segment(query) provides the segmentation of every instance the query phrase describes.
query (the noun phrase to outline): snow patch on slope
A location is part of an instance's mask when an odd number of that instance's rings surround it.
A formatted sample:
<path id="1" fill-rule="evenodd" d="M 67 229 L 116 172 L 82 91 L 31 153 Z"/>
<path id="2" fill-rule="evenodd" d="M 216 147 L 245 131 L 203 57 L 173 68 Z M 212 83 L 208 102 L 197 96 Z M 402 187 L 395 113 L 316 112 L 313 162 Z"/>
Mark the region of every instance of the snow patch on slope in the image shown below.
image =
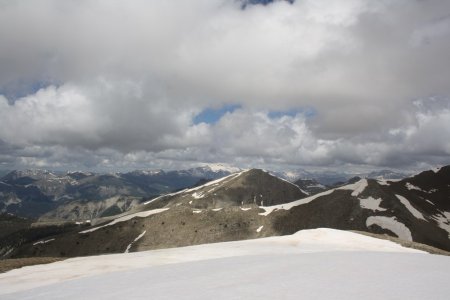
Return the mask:
<path id="1" fill-rule="evenodd" d="M 427 192 L 418 187 L 408 182 L 405 185 L 408 190 L 417 190 L 423 192 Z"/>
<path id="2" fill-rule="evenodd" d="M 127 221 L 133 218 L 137 217 L 144 218 L 142 217 L 147 217 L 151 215 L 163 212 L 169 209 L 170 208 L 160 208 L 162 209 L 157 209 L 146 211 L 131 214 L 118 218 L 107 224 L 93 228 L 84 231 L 78 232 L 81 234 L 92 232 L 104 227 L 113 225 L 122 222 Z"/>
<path id="3" fill-rule="evenodd" d="M 407 210 L 417 218 L 426 221 L 426 220 L 422 213 L 420 213 L 417 209 L 413 207 L 409 201 L 404 197 L 396 194 L 396 196 L 400 201 L 407 209 Z"/>
<path id="4" fill-rule="evenodd" d="M 366 221 L 366 225 L 368 228 L 372 225 L 377 225 L 384 229 L 386 229 L 392 232 L 398 236 L 398 238 L 409 241 L 413 241 L 412 237 L 411 232 L 404 224 L 398 221 L 395 217 L 375 216 L 369 216 Z"/>
<path id="5" fill-rule="evenodd" d="M 387 209 L 380 207 L 380 206 L 382 199 L 380 198 L 377 199 L 372 197 L 367 197 L 369 198 L 361 199 L 363 198 L 358 198 L 358 199 L 360 202 L 360 206 L 365 209 L 369 209 L 375 212 L 378 211 L 386 211 Z"/>
<path id="6" fill-rule="evenodd" d="M 306 204 L 320 197 L 325 196 L 330 194 L 335 190 L 333 189 L 326 191 L 309 197 L 294 201 L 289 203 L 264 207 L 266 206 L 260 206 L 261 210 L 262 209 L 266 211 L 263 213 L 259 213 L 259 215 L 266 216 L 273 212 L 273 211 L 281 209 L 285 210 L 289 210 L 293 207 L 295 207 L 301 205 Z"/>
<path id="7" fill-rule="evenodd" d="M 55 240 L 55 238 L 50 239 L 41 241 L 40 241 L 33 243 L 33 246 L 40 244 L 45 244 Z"/>
<path id="8" fill-rule="evenodd" d="M 365 189 L 368 185 L 368 183 L 367 179 L 362 179 L 357 182 L 353 184 L 346 185 L 342 187 L 337 188 L 337 190 L 351 190 L 353 191 L 351 195 L 355 197 L 359 196 Z"/>
<path id="9" fill-rule="evenodd" d="M 191 196 L 196 199 L 200 199 L 204 197 L 204 193 L 200 192 L 194 192 Z"/>
<path id="10" fill-rule="evenodd" d="M 425 199 L 426 202 L 434 206 L 435 204 L 429 200 L 427 199 Z"/>
<path id="11" fill-rule="evenodd" d="M 432 215 L 431 218 L 435 220 L 438 224 L 439 227 L 447 231 L 449 234 L 448 238 L 450 239 L 450 213 L 448 212 L 441 212 L 438 214 Z"/>
<path id="12" fill-rule="evenodd" d="M 134 243 L 138 241 L 140 239 L 146 234 L 146 229 L 145 231 L 135 238 L 127 247 L 124 253 L 129 253 L 129 251 Z"/>

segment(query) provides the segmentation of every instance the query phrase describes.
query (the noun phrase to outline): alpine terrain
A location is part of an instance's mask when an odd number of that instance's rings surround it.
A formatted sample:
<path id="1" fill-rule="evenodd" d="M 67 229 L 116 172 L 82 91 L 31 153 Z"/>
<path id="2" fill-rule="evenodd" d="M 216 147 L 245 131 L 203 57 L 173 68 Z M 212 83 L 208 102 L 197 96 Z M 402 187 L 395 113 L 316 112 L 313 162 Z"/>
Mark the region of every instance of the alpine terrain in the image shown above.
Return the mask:
<path id="1" fill-rule="evenodd" d="M 68 172 L 64 173 L 39 170 L 13 171 L 0 178 L 0 212 L 11 213 L 18 216 L 30 218 L 41 218 L 45 221 L 86 221 L 98 217 L 116 214 L 126 211 L 146 200 L 173 191 L 192 186 L 202 180 L 210 180 L 220 178 L 240 169 L 218 164 L 212 164 L 186 170 L 171 171 L 155 170 L 151 171 L 141 170 L 125 173 L 100 174 L 88 172 Z"/>
<path id="2" fill-rule="evenodd" d="M 97 218 L 88 223 L 69 224 L 62 230 L 46 235 L 27 234 L 23 231 L 9 235 L 2 244 L 3 257 L 28 257 L 33 256 L 68 257 L 110 253 L 120 253 L 237 240 L 292 234 L 300 230 L 324 227 L 346 230 L 354 230 L 377 234 L 386 234 L 411 245 L 418 243 L 444 250 L 450 251 L 450 208 L 449 204 L 450 186 L 450 165 L 436 170 L 423 172 L 415 176 L 398 181 L 394 180 L 357 178 L 353 179 L 347 184 L 311 195 L 312 191 L 306 191 L 294 184 L 257 169 L 241 171 L 201 185 L 161 196 L 147 201 L 122 214 Z M 35 226 L 29 230 L 42 230 L 47 227 Z"/>

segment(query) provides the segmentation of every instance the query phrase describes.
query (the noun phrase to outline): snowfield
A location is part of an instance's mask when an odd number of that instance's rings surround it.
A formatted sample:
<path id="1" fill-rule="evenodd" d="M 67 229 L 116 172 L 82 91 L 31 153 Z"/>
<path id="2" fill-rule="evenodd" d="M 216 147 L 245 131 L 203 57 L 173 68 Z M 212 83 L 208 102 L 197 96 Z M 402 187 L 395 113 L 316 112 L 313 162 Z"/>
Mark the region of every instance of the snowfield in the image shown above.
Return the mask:
<path id="1" fill-rule="evenodd" d="M 448 299 L 450 288 L 448 281 L 450 274 L 450 257 L 426 254 L 417 250 L 405 248 L 392 242 L 344 231 L 328 229 L 302 230 L 291 236 L 274 237 L 252 240 L 212 244 L 132 253 L 76 258 L 46 265 L 27 267 L 0 274 L 0 299 L 86 299 Z"/>

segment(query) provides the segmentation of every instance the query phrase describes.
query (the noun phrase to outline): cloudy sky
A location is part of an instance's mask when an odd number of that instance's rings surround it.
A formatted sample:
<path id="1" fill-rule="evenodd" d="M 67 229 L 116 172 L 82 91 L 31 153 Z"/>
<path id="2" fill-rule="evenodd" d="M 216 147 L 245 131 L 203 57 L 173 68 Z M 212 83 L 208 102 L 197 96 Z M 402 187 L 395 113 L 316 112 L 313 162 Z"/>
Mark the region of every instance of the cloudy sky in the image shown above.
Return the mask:
<path id="1" fill-rule="evenodd" d="M 24 168 L 122 170 L 152 168 L 180 168 L 204 162 L 221 162 L 244 167 L 269 167 L 273 169 L 318 168 L 344 169 L 373 168 L 418 169 L 450 163 L 450 0 L 316 0 L 276 1 L 267 5 L 247 4 L 237 0 L 13 0 L 0 0 L 0 169 Z"/>

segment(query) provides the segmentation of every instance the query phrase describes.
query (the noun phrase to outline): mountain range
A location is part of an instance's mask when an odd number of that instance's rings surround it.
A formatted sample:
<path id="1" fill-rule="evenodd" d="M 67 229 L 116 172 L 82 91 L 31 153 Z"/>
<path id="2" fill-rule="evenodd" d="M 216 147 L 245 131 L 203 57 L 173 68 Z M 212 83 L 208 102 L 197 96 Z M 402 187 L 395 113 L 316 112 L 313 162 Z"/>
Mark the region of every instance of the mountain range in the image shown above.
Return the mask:
<path id="1" fill-rule="evenodd" d="M 55 216 L 62 219 L 83 221 L 106 214 L 119 213 L 127 210 L 143 201 L 163 194 L 195 185 L 201 180 L 210 180 L 220 178 L 240 169 L 217 165 L 212 165 L 185 170 L 173 171 L 154 170 L 148 171 L 142 170 L 124 173 L 101 174 L 89 172 L 55 172 L 40 170 L 13 171 L 0 178 L 0 212 L 9 213 L 28 218 L 38 218 L 42 216 L 47 219 Z"/>
<path id="2" fill-rule="evenodd" d="M 395 237 L 409 245 L 426 244 L 426 247 L 450 250 L 450 165 L 436 170 L 426 171 L 414 176 L 399 180 L 355 178 L 350 183 L 328 189 L 313 195 L 296 185 L 262 170 L 255 169 L 242 171 L 197 186 L 150 199 L 119 215 L 97 218 L 90 223 L 78 223 L 44 234 L 48 225 L 35 226 L 29 229 L 10 234 L 0 246 L 3 257 L 58 256 L 79 256 L 155 249 L 292 234 L 300 230 L 324 227 L 346 230 L 354 230 Z"/>
<path id="3" fill-rule="evenodd" d="M 49 221 L 56 220 L 79 221 L 86 221 L 91 219 L 125 212 L 143 202 L 158 196 L 217 179 L 242 170 L 238 168 L 222 164 L 210 164 L 200 167 L 183 170 L 166 171 L 162 170 L 140 170 L 124 173 L 62 172 L 56 172 L 41 170 L 12 171 L 0 178 L 0 212 L 14 214 L 18 216 Z M 292 182 L 297 180 L 297 184 L 309 195 L 322 191 L 330 187 L 343 184 L 356 175 L 361 177 L 395 179 L 406 177 L 406 175 L 389 171 L 375 172 L 368 174 L 349 174 L 333 172 L 309 172 L 302 170 L 284 172 L 270 172 L 276 176 Z"/>
<path id="4" fill-rule="evenodd" d="M 409 174 L 385 169 L 385 170 L 372 171 L 367 173 L 355 172 L 349 172 L 327 171 L 309 171 L 302 169 L 298 169 L 294 170 L 279 172 L 271 172 L 275 175 L 281 178 L 288 180 L 292 182 L 299 180 L 313 180 L 322 185 L 329 186 L 334 186 L 346 183 L 350 179 L 355 177 L 375 179 L 402 179 L 407 177 L 412 174 Z"/>

